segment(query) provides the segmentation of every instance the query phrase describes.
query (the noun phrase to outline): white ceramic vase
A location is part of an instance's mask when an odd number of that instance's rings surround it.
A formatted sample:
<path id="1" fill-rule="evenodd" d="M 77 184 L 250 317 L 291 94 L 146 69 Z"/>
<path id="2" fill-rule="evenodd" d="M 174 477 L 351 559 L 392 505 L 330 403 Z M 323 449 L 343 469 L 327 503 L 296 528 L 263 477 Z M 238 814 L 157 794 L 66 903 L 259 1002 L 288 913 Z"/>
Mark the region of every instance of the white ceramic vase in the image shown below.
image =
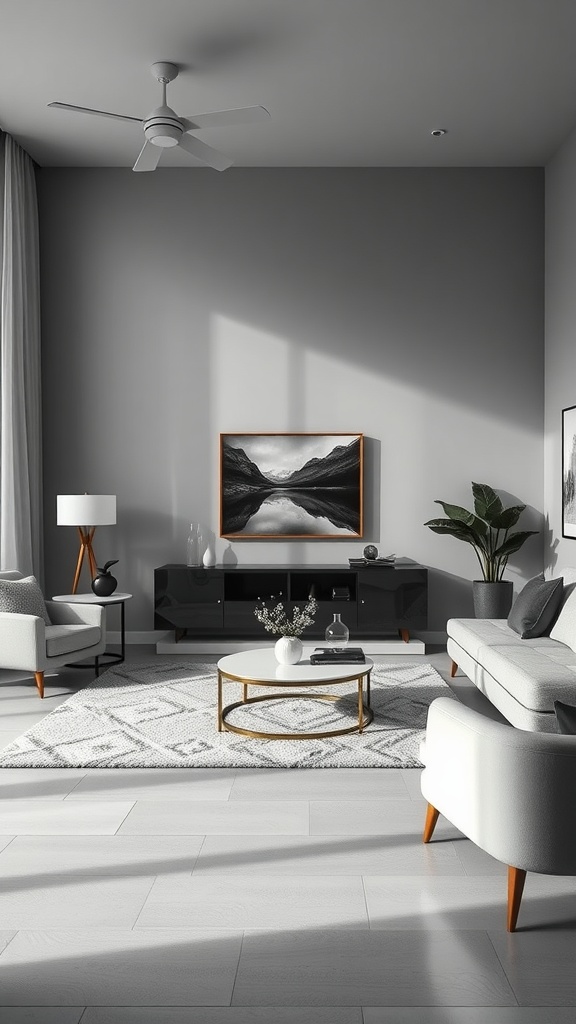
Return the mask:
<path id="1" fill-rule="evenodd" d="M 298 637 L 284 636 L 279 638 L 275 644 L 274 650 L 277 661 L 281 664 L 286 665 L 290 665 L 298 663 L 302 656 L 303 650 L 303 643 Z"/>
<path id="2" fill-rule="evenodd" d="M 204 567 L 214 567 L 216 564 L 216 558 L 213 545 L 209 543 L 204 553 L 203 558 L 203 563 Z"/>

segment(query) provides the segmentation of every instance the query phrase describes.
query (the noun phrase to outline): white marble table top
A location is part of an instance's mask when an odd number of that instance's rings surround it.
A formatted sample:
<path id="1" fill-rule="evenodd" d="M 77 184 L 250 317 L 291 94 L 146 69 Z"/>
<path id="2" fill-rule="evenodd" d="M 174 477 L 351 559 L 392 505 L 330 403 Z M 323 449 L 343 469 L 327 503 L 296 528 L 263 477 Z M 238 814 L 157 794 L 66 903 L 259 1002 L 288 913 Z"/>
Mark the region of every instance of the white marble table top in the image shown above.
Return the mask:
<path id="1" fill-rule="evenodd" d="M 363 663 L 316 665 L 310 663 L 310 657 L 315 647 L 305 647 L 302 658 L 296 665 L 282 665 L 277 662 L 273 648 L 249 650 L 228 655 L 218 660 L 217 667 L 224 675 L 255 682 L 284 682 L 301 685 L 343 681 L 368 675 L 374 664 L 368 657 Z"/>

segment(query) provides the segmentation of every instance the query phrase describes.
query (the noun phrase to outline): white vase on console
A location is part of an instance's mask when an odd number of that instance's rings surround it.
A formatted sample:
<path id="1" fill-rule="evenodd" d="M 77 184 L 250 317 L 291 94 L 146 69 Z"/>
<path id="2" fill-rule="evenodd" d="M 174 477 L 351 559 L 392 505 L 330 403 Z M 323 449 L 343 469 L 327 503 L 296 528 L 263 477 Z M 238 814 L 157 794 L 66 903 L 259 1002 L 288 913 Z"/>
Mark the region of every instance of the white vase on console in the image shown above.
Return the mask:
<path id="1" fill-rule="evenodd" d="M 276 660 L 281 664 L 286 665 L 290 665 L 298 663 L 302 657 L 303 649 L 302 641 L 298 637 L 286 636 L 282 636 L 276 641 L 274 649 Z"/>
<path id="2" fill-rule="evenodd" d="M 203 564 L 206 568 L 210 567 L 214 567 L 216 564 L 216 558 L 213 544 L 210 542 L 206 548 L 203 557 Z"/>

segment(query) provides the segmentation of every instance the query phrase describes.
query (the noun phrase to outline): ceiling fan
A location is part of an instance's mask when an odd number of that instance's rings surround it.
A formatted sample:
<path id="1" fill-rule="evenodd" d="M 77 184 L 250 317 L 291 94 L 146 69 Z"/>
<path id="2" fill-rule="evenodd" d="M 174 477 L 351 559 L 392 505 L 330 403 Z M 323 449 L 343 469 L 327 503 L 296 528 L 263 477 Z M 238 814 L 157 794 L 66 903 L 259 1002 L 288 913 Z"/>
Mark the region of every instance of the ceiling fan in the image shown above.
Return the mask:
<path id="1" fill-rule="evenodd" d="M 253 123 L 271 118 L 267 109 L 259 105 L 180 117 L 166 104 L 166 86 L 178 76 L 178 66 L 168 62 L 156 62 L 151 67 L 152 74 L 162 86 L 162 104 L 143 119 L 135 117 L 58 102 L 49 102 L 48 107 L 56 108 L 124 121 L 140 123 L 143 127 L 145 142 L 133 167 L 133 171 L 152 171 L 157 167 L 163 149 L 179 145 L 202 162 L 221 172 L 233 164 L 232 160 L 189 133 L 200 129 Z"/>

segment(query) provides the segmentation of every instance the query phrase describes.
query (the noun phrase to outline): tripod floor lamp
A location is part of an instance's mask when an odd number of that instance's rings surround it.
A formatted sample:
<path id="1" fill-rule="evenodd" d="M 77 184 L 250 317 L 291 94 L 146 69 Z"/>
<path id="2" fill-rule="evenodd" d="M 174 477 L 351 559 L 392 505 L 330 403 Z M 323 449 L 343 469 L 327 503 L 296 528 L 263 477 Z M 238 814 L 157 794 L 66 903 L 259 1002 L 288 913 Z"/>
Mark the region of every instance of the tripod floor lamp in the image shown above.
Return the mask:
<path id="1" fill-rule="evenodd" d="M 92 543 L 96 527 L 104 525 L 114 525 L 116 521 L 116 495 L 98 495 L 85 493 L 78 495 L 57 495 L 57 526 L 73 526 L 77 527 L 80 539 L 80 546 L 73 584 L 72 593 L 76 594 L 84 559 L 87 558 L 92 581 L 98 572 Z"/>

